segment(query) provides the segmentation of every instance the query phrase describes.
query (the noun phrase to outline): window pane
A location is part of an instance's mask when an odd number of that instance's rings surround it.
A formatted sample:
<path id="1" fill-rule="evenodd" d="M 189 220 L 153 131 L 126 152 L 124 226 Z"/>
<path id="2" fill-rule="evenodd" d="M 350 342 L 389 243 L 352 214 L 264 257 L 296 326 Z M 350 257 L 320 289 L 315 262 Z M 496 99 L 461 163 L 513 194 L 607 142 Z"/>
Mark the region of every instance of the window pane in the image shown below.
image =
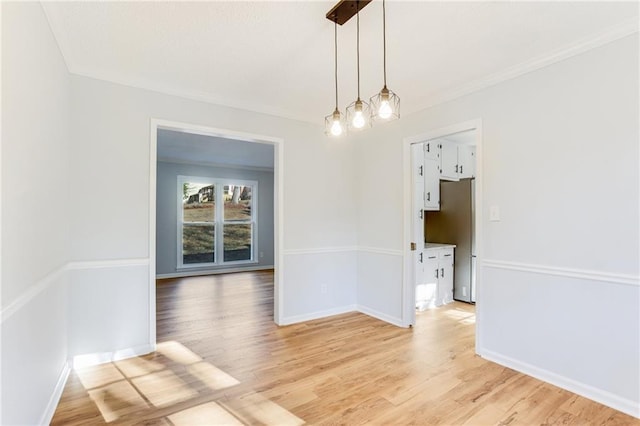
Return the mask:
<path id="1" fill-rule="evenodd" d="M 251 244 L 252 240 L 252 224 L 224 224 L 224 262 L 246 260 L 251 260 L 252 256 Z"/>
<path id="2" fill-rule="evenodd" d="M 252 186 L 232 185 L 224 186 L 224 221 L 250 221 L 252 216 Z"/>
<path id="3" fill-rule="evenodd" d="M 189 225 L 183 227 L 183 264 L 208 263 L 214 263 L 215 231 L 215 227 L 211 225 Z"/>
<path id="4" fill-rule="evenodd" d="M 182 190 L 183 194 L 183 222 L 215 222 L 215 188 L 213 184 L 184 182 Z"/>

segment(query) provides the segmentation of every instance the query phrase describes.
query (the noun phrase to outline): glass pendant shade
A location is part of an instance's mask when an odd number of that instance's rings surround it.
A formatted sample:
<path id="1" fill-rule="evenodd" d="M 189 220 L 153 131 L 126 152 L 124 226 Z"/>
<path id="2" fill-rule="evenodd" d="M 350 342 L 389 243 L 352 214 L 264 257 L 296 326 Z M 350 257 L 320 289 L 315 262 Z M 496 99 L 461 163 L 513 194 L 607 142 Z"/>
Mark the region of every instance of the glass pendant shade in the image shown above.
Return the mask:
<path id="1" fill-rule="evenodd" d="M 330 136 L 337 137 L 343 134 L 345 130 L 345 125 L 344 121 L 343 116 L 337 108 L 333 113 L 325 117 L 325 135 Z"/>
<path id="2" fill-rule="evenodd" d="M 370 99 L 370 104 L 372 116 L 372 120 L 384 122 L 394 120 L 400 118 L 400 99 L 396 94 L 388 89 L 385 85 L 381 91 Z"/>
<path id="3" fill-rule="evenodd" d="M 371 119 L 370 121 L 371 112 L 370 105 L 359 98 L 357 100 L 349 105 L 346 110 L 346 117 L 348 129 L 351 131 L 356 131 L 371 127 Z"/>
<path id="4" fill-rule="evenodd" d="M 334 22 L 334 67 L 335 89 L 335 109 L 332 114 L 325 117 L 325 133 L 327 136 L 338 137 L 344 133 L 345 125 L 343 117 L 338 108 L 338 75 L 337 52 L 338 47 L 337 40 L 337 23 Z"/>
<path id="5" fill-rule="evenodd" d="M 377 94 L 370 98 L 371 110 L 372 111 L 371 120 L 381 122 L 391 121 L 400 118 L 400 100 L 398 96 L 387 88 L 386 54 L 386 11 L 385 0 L 382 1 L 383 15 L 383 65 L 384 85 L 381 91 Z"/>

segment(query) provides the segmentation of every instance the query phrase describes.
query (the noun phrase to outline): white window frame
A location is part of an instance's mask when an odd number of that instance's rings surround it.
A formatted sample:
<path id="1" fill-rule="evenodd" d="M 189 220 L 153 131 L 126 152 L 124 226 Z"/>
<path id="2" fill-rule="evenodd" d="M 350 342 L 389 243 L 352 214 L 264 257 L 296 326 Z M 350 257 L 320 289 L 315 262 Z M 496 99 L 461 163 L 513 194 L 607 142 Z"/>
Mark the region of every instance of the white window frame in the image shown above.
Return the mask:
<path id="1" fill-rule="evenodd" d="M 177 270 L 186 269 L 228 266 L 259 263 L 257 259 L 257 241 L 258 229 L 257 216 L 258 194 L 258 182 L 252 180 L 204 177 L 200 176 L 190 176 L 178 175 L 176 196 L 177 202 L 177 236 L 176 240 L 177 250 Z M 215 208 L 214 232 L 214 262 L 185 264 L 183 254 L 183 198 L 183 186 L 185 182 L 214 185 L 216 203 Z M 250 260 L 224 261 L 224 229 L 225 225 L 224 214 L 224 186 L 237 185 L 248 186 L 252 187 L 251 198 L 251 221 L 225 222 L 229 224 L 251 224 L 251 256 Z"/>

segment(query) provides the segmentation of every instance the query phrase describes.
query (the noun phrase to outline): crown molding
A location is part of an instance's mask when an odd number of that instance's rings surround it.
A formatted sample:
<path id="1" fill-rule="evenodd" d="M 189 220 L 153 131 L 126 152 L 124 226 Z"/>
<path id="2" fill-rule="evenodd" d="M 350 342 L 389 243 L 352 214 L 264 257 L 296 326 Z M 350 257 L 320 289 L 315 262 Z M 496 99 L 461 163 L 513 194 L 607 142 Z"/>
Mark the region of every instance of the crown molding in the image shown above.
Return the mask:
<path id="1" fill-rule="evenodd" d="M 540 56 L 471 82 L 454 88 L 441 91 L 429 96 L 429 100 L 422 103 L 408 114 L 412 114 L 456 99 L 484 89 L 562 61 L 631 35 L 638 32 L 640 28 L 640 22 L 638 16 L 613 26 L 597 34 L 580 40 L 562 48 Z"/>
<path id="2" fill-rule="evenodd" d="M 407 116 L 470 94 L 537 70 L 631 35 L 638 32 L 640 28 L 640 17 L 635 17 L 612 26 L 596 34 L 579 40 L 564 47 L 471 82 L 451 89 L 446 89 L 424 97 L 422 102 L 418 102 L 416 107 L 407 112 Z M 171 88 L 165 85 L 153 84 L 137 80 L 118 77 L 101 72 L 90 72 L 81 70 L 65 55 L 65 51 L 56 34 L 63 34 L 51 18 L 44 5 L 43 10 L 59 49 L 70 74 L 134 88 L 230 108 L 292 120 L 316 126 L 321 126 L 317 119 L 311 119 L 303 115 L 290 110 L 244 101 L 233 100 L 199 91 Z"/>

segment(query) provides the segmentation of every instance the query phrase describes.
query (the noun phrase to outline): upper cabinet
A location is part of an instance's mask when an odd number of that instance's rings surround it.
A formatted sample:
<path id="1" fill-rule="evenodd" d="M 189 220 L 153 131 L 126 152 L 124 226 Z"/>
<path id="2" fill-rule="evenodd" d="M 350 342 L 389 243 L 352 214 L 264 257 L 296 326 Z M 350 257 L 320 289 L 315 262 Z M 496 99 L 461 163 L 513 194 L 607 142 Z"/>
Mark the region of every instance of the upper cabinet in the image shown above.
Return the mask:
<path id="1" fill-rule="evenodd" d="M 424 210 L 435 211 L 440 210 L 440 189 L 439 185 L 440 173 L 440 149 L 438 141 L 427 141 L 422 144 L 424 153 L 423 157 L 424 187 Z"/>
<path id="2" fill-rule="evenodd" d="M 440 180 L 447 180 L 456 181 L 462 179 L 475 177 L 475 146 L 466 145 L 443 139 L 439 139 L 411 145 L 413 187 L 415 192 L 414 199 L 419 200 L 421 196 L 423 202 L 418 213 L 422 214 L 422 210 L 429 211 L 440 211 Z"/>
<path id="3" fill-rule="evenodd" d="M 435 211 L 440 210 L 440 177 L 439 162 L 434 159 L 424 159 L 424 210 Z"/>
<path id="4" fill-rule="evenodd" d="M 440 161 L 440 146 L 438 140 L 434 141 L 430 141 L 424 142 L 424 158 L 427 160 L 435 160 Z"/>
<path id="5" fill-rule="evenodd" d="M 476 171 L 475 164 L 476 166 L 476 150 L 475 146 L 463 145 L 458 145 L 458 163 L 459 167 L 458 174 L 460 179 L 469 178 L 475 177 Z"/>
<path id="6" fill-rule="evenodd" d="M 440 167 L 441 171 L 440 175 L 440 179 L 444 180 L 455 181 L 466 178 L 471 178 L 475 177 L 475 146 L 457 144 L 457 143 L 445 140 L 441 140 L 440 145 Z"/>

